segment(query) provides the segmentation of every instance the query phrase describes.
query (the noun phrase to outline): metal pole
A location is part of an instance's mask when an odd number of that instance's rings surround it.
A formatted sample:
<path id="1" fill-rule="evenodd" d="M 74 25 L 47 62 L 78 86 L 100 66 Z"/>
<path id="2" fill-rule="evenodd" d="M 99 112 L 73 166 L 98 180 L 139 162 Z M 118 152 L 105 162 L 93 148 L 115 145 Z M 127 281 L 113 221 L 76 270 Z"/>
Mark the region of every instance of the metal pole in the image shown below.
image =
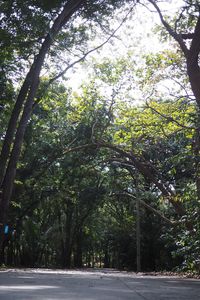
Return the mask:
<path id="1" fill-rule="evenodd" d="M 141 270 L 141 239 L 140 234 L 141 236 L 140 231 L 141 231 L 140 228 L 140 209 L 139 200 L 137 197 L 136 202 L 136 238 L 137 254 L 137 272 L 140 272 Z"/>

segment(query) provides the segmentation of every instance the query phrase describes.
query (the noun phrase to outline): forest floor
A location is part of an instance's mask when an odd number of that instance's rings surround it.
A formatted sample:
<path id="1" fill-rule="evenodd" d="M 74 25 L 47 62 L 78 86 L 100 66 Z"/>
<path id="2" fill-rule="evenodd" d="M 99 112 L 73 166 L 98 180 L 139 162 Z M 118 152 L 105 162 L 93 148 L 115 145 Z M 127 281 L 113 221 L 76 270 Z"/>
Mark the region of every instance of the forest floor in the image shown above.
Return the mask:
<path id="1" fill-rule="evenodd" d="M 26 300 L 30 299 L 43 300 L 59 300 L 63 299 L 72 300 L 133 300 L 187 300 L 191 298 L 194 300 L 200 300 L 200 280 L 198 279 L 184 277 L 184 275 L 164 273 L 137 273 L 113 270 L 109 269 L 90 269 L 68 270 L 36 269 L 4 269 L 0 274 L 0 299 L 7 300 L 15 299 L 16 300 Z"/>

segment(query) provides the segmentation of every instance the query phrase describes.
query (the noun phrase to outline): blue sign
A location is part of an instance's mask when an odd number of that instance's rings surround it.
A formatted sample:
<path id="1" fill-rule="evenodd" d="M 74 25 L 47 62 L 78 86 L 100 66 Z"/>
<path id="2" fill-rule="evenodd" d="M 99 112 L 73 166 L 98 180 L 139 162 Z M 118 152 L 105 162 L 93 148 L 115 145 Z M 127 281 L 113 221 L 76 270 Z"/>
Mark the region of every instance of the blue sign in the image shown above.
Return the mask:
<path id="1" fill-rule="evenodd" d="M 9 226 L 7 225 L 5 225 L 4 232 L 4 234 L 8 234 L 9 228 Z"/>

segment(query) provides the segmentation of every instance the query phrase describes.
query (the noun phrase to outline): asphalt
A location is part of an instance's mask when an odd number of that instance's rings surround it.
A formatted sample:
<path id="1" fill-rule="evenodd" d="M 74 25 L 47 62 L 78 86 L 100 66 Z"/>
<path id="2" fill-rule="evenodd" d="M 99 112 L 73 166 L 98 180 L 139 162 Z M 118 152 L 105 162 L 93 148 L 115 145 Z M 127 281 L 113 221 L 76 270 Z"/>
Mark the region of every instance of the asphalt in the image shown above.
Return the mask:
<path id="1" fill-rule="evenodd" d="M 72 300 L 130 300 L 200 300 L 200 280 L 180 278 L 178 277 L 156 276 L 147 276 L 143 274 L 128 273 L 111 270 L 74 270 L 68 271 L 54 270 L 34 269 L 19 270 L 8 270 L 0 272 L 0 300 L 27 300 L 31 299 L 42 300 L 65 300 L 63 299 Z"/>

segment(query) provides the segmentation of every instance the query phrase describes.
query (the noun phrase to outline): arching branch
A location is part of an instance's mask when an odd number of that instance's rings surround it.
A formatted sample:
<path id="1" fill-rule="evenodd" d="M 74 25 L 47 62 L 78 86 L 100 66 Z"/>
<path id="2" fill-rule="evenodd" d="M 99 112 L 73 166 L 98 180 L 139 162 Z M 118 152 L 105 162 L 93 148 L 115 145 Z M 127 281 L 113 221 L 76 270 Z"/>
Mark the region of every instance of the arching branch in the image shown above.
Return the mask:
<path id="1" fill-rule="evenodd" d="M 121 155 L 122 157 L 127 158 L 130 160 L 130 164 L 134 165 L 134 166 L 144 177 L 146 179 L 155 185 L 161 192 L 164 197 L 172 204 L 176 211 L 180 216 L 185 215 L 185 210 L 183 207 L 182 203 L 176 200 L 175 199 L 175 194 L 173 190 L 171 190 L 169 186 L 164 184 L 161 178 L 156 177 L 152 172 L 148 165 L 141 161 L 139 157 L 132 152 L 129 152 L 122 149 L 118 146 L 111 144 L 109 144 L 103 141 L 99 141 L 92 143 L 79 146 L 73 148 L 65 149 L 63 153 L 63 155 L 65 155 L 69 153 L 83 150 L 89 148 L 106 148 L 111 150 Z"/>
<path id="2" fill-rule="evenodd" d="M 123 194 L 128 196 L 134 199 L 134 200 L 138 200 L 142 206 L 154 213 L 154 214 L 158 216 L 162 219 L 167 223 L 172 226 L 178 225 L 177 224 L 177 222 L 172 221 L 166 217 L 157 210 L 151 206 L 146 203 L 146 202 L 141 199 L 136 199 L 136 197 L 130 193 L 128 192 L 127 192 L 123 193 Z"/>

